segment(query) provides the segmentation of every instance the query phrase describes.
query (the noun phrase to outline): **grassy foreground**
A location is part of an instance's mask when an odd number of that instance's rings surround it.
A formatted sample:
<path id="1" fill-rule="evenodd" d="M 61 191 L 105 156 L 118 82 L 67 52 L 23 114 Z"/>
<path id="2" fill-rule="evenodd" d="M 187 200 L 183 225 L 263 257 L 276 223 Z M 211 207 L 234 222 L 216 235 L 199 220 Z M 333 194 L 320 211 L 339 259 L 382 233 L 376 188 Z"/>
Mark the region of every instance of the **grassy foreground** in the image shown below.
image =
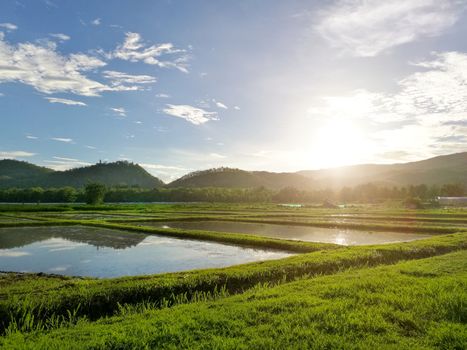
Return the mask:
<path id="1" fill-rule="evenodd" d="M 77 206 L 12 206 L 1 213 L 0 227 L 31 226 L 84 225 L 265 248 L 286 249 L 300 254 L 280 260 L 259 262 L 216 269 L 198 270 L 157 275 L 99 279 L 36 274 L 0 274 L 0 349 L 147 349 L 158 348 L 273 349 L 296 348 L 343 349 L 378 348 L 411 349 L 424 348 L 467 349 L 467 213 L 462 210 L 436 210 L 410 211 L 382 208 L 352 208 L 341 210 L 306 208 L 281 208 L 268 205 L 189 205 L 132 205 L 89 208 Z M 137 226 L 139 222 L 150 220 L 194 220 L 198 219 L 307 225 L 312 226 L 368 229 L 376 232 L 380 230 L 435 233 L 432 238 L 412 242 L 356 247 L 344 247 L 331 244 L 291 241 L 243 234 Z"/>
<path id="2" fill-rule="evenodd" d="M 351 270 L 333 275 L 301 280 L 280 285 L 272 288 L 258 287 L 243 294 L 214 301 L 204 301 L 157 310 L 149 308 L 131 309 L 122 309 L 119 315 L 94 322 L 80 321 L 75 325 L 46 332 L 26 333 L 14 333 L 2 339 L 0 344 L 6 348 L 19 349 L 144 349 L 152 348 L 185 349 L 277 349 L 294 348 L 358 349 L 365 348 L 420 349 L 425 348 L 464 349 L 467 345 L 467 251 L 462 251 L 440 256 L 388 266 Z"/>

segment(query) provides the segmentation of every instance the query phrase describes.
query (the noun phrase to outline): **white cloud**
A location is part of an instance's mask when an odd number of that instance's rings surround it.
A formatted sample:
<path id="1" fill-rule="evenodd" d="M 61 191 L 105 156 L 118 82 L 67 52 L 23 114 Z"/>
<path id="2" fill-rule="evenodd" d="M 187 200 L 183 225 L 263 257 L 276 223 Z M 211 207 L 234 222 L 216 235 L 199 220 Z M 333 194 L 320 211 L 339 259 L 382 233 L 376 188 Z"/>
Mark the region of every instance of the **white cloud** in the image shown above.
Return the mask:
<path id="1" fill-rule="evenodd" d="M 186 54 L 185 50 L 177 49 L 170 43 L 166 43 L 148 46 L 142 42 L 142 39 L 140 34 L 132 32 L 128 32 L 126 35 L 125 41 L 113 52 L 108 56 L 132 62 L 137 62 L 141 61 L 147 64 L 154 65 L 163 68 L 176 68 L 183 72 L 188 72 L 187 65 L 188 56 Z M 175 55 L 176 53 L 178 57 L 172 60 L 160 60 L 161 56 L 170 55 Z"/>
<path id="2" fill-rule="evenodd" d="M 465 5 L 464 1 L 450 0 L 394 0 L 390 1 L 370 0 L 365 1 L 359 0 L 340 0 L 321 13 L 318 23 L 314 29 L 333 46 L 340 49 L 346 54 L 365 57 L 375 56 L 396 46 L 412 42 L 424 37 L 430 37 L 439 35 L 457 21 Z"/>
<path id="3" fill-rule="evenodd" d="M 83 106 L 87 106 L 86 103 L 79 101 L 72 100 L 68 99 L 59 98 L 51 97 L 44 97 L 51 103 L 58 103 L 68 105 Z"/>
<path id="4" fill-rule="evenodd" d="M 109 79 L 113 87 L 117 87 L 124 86 L 124 84 L 149 84 L 156 83 L 157 81 L 156 77 L 148 75 L 133 75 L 121 72 L 115 71 L 104 71 L 103 74 L 104 78 Z"/>
<path id="5" fill-rule="evenodd" d="M 88 145 L 84 146 L 89 149 L 96 150 L 94 149 L 98 149 L 96 147 Z"/>
<path id="6" fill-rule="evenodd" d="M 216 112 L 209 112 L 202 109 L 198 108 L 188 105 L 177 105 L 167 104 L 165 109 L 163 111 L 168 115 L 181 118 L 195 125 L 203 124 L 211 120 L 218 120 Z"/>
<path id="7" fill-rule="evenodd" d="M 71 39 L 70 36 L 67 35 L 62 33 L 50 33 L 52 34 L 48 34 L 52 37 L 57 39 L 61 41 L 66 41 Z"/>
<path id="8" fill-rule="evenodd" d="M 146 169 L 155 170 L 178 170 L 183 171 L 188 170 L 188 169 L 181 167 L 164 165 L 151 163 L 139 163 L 139 165 Z"/>
<path id="9" fill-rule="evenodd" d="M 411 75 L 399 82 L 402 90 L 396 97 L 396 108 L 401 112 L 410 113 L 416 115 L 431 114 L 444 115 L 449 116 L 450 121 L 457 115 L 456 119 L 465 119 L 465 113 L 467 113 L 467 54 L 456 52 L 447 52 L 443 53 L 433 53 L 434 58 L 430 61 L 415 63 L 415 65 L 426 70 Z"/>
<path id="10" fill-rule="evenodd" d="M 51 138 L 51 140 L 58 141 L 58 142 L 71 143 L 73 142 L 73 139 L 69 138 L 57 137 L 53 137 L 55 138 Z"/>
<path id="11" fill-rule="evenodd" d="M 13 31 L 17 29 L 18 28 L 15 24 L 9 23 L 0 23 L 0 28 L 4 28 L 9 31 Z"/>
<path id="12" fill-rule="evenodd" d="M 224 104 L 222 102 L 216 101 L 218 102 L 215 102 L 217 107 L 220 108 L 224 109 L 228 109 L 228 107 Z"/>
<path id="13" fill-rule="evenodd" d="M 28 139 L 32 139 L 34 140 L 38 139 L 38 137 L 31 135 L 26 135 L 27 140 Z"/>
<path id="14" fill-rule="evenodd" d="M 99 26 L 101 23 L 101 18 L 98 18 L 94 19 L 92 22 L 91 20 L 91 24 L 95 26 Z"/>
<path id="15" fill-rule="evenodd" d="M 24 151 L 0 151 L 0 158 L 10 159 L 27 157 L 31 157 L 35 155 L 35 153 L 28 152 Z"/>
<path id="16" fill-rule="evenodd" d="M 110 110 L 111 110 L 115 113 L 120 117 L 127 117 L 125 108 L 121 107 L 117 108 L 110 108 Z"/>
<path id="17" fill-rule="evenodd" d="M 155 95 L 157 98 L 170 98 L 171 96 L 167 94 L 163 93 L 159 93 Z"/>
<path id="18" fill-rule="evenodd" d="M 61 157 L 54 156 L 53 158 L 60 161 L 74 162 L 78 162 L 79 160 L 73 158 L 69 158 Z"/>
<path id="19" fill-rule="evenodd" d="M 234 110 L 238 110 L 236 111 L 240 110 L 240 107 L 239 106 L 234 106 Z"/>
<path id="20" fill-rule="evenodd" d="M 106 91 L 130 91 L 139 90 L 138 86 L 129 86 L 121 85 L 109 86 L 89 78 L 84 74 L 89 71 L 93 71 L 106 65 L 105 62 L 95 57 L 80 53 L 75 53 L 67 55 L 63 55 L 56 51 L 56 43 L 44 40 L 39 43 L 20 43 L 12 46 L 0 36 L 0 83 L 9 82 L 18 82 L 32 86 L 37 90 L 46 94 L 59 93 L 71 93 L 84 96 L 97 96 Z"/>
<path id="21" fill-rule="evenodd" d="M 70 158 L 56 157 L 52 157 L 56 160 L 46 160 L 45 163 L 47 163 L 47 167 L 57 171 L 63 171 L 78 167 L 87 166 L 91 165 L 91 163 L 86 162 L 75 159 Z"/>
<path id="22" fill-rule="evenodd" d="M 315 123 L 325 123 L 329 120 L 337 120 L 343 123 L 350 122 L 356 125 L 362 124 L 371 125 L 376 128 L 368 137 L 376 142 L 375 150 L 380 154 L 392 154 L 396 151 L 403 150 L 420 158 L 432 156 L 443 153 L 449 153 L 465 151 L 466 147 L 464 137 L 467 133 L 467 54 L 456 52 L 447 52 L 443 53 L 433 53 L 432 59 L 412 64 L 420 70 L 415 72 L 398 82 L 398 90 L 393 93 L 372 92 L 364 90 L 356 90 L 349 94 L 340 96 L 325 96 L 315 103 L 308 111 Z M 397 140 L 398 149 L 394 149 L 394 140 Z"/>
<path id="23" fill-rule="evenodd" d="M 227 157 L 224 155 L 222 155 L 218 153 L 210 153 L 209 156 L 215 158 L 219 159 L 223 159 Z"/>

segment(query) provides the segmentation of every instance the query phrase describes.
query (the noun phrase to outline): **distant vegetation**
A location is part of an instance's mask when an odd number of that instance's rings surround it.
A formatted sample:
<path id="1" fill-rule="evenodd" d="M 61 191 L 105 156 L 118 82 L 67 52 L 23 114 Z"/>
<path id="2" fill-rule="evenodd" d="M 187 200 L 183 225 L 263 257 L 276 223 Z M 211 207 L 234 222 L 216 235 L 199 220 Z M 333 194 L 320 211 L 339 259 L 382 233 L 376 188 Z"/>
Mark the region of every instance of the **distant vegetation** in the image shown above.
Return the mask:
<path id="1" fill-rule="evenodd" d="M 462 196 L 466 194 L 466 187 L 462 184 L 448 184 L 440 186 L 436 185 L 431 186 L 423 185 L 400 187 L 388 187 L 368 184 L 351 187 L 345 187 L 339 190 L 326 189 L 322 190 L 302 190 L 292 187 L 288 187 L 278 190 L 272 190 L 264 187 L 248 188 L 218 188 L 214 187 L 194 188 L 159 188 L 147 189 L 121 186 L 106 188 L 103 184 L 91 183 L 84 189 L 77 189 L 70 187 L 51 189 L 45 189 L 38 187 L 23 189 L 15 188 L 0 190 L 0 202 L 25 203 L 59 203 L 82 202 L 93 204 L 103 202 L 190 202 L 265 203 L 269 202 L 288 203 L 320 203 L 327 202 L 350 203 L 379 203 L 387 201 L 405 201 L 406 204 L 432 201 L 438 196 Z"/>
<path id="2" fill-rule="evenodd" d="M 103 184 L 97 183 L 90 183 L 85 186 L 84 194 L 85 200 L 87 204 L 95 205 L 103 203 L 105 196 L 106 192 L 106 188 Z"/>

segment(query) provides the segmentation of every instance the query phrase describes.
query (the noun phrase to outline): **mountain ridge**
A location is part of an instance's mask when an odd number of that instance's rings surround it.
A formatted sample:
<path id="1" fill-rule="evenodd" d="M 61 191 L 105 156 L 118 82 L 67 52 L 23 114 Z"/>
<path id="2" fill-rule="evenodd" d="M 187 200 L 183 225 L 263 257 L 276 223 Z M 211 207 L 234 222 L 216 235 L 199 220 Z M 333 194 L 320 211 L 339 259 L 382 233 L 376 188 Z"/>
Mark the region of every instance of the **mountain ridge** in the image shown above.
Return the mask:
<path id="1" fill-rule="evenodd" d="M 55 171 L 51 169 L 23 161 L 5 159 L 0 161 L 0 188 L 19 187 L 83 187 L 89 182 L 101 182 L 110 187 L 115 186 L 137 186 L 141 188 L 147 188 L 208 187 L 241 188 L 263 187 L 273 189 L 280 189 L 286 187 L 294 187 L 298 189 L 317 189 L 351 187 L 367 183 L 379 184 L 389 186 L 402 186 L 423 184 L 432 185 L 440 185 L 448 183 L 460 183 L 467 186 L 467 152 L 463 152 L 435 157 L 413 162 L 388 164 L 360 164 L 334 168 L 293 172 L 248 171 L 240 169 L 224 167 L 197 171 L 187 174 L 167 184 L 149 173 L 138 164 L 122 161 L 107 163 L 99 163 L 89 166 L 62 171 Z"/>

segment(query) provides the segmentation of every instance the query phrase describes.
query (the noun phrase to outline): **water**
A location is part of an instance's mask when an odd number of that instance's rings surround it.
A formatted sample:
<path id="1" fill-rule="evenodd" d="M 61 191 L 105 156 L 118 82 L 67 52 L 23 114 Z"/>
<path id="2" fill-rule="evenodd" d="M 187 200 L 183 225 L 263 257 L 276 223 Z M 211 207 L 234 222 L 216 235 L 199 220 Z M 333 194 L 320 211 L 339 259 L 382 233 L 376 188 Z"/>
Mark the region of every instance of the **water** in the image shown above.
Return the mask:
<path id="1" fill-rule="evenodd" d="M 76 226 L 67 227 L 42 227 L 0 228 L 0 271 L 39 272 L 78 276 L 109 277 L 151 274 L 204 268 L 221 267 L 256 261 L 282 258 L 292 255 L 286 252 L 247 248 L 216 243 L 179 239 L 99 228 Z"/>
<path id="2" fill-rule="evenodd" d="M 324 228 L 305 226 L 284 225 L 240 222 L 220 221 L 169 221 L 165 222 L 157 221 L 149 222 L 141 222 L 140 225 L 146 225 L 156 227 L 215 231 L 233 233 L 243 233 L 283 239 L 331 243 L 342 245 L 365 245 L 412 241 L 420 239 L 432 237 L 432 235 L 416 233 L 412 233 L 369 231 L 354 230 L 338 228 Z"/>

